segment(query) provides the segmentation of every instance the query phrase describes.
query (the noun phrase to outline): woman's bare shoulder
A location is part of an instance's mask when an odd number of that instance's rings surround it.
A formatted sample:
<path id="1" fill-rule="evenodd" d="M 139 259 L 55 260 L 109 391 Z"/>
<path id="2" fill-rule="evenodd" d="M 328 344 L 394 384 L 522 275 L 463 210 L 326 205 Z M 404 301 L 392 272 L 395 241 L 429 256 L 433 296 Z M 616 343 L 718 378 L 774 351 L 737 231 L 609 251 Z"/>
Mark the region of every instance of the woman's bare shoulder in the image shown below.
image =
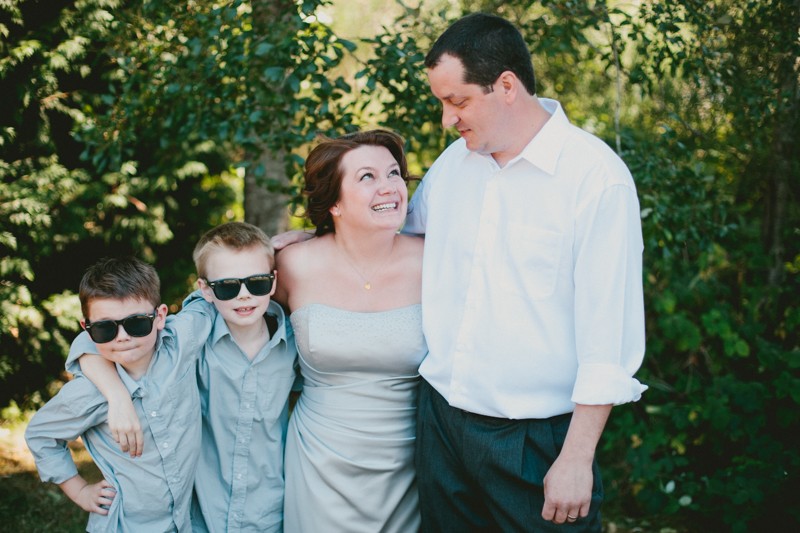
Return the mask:
<path id="1" fill-rule="evenodd" d="M 403 251 L 408 254 L 422 255 L 424 244 L 424 238 L 420 236 L 401 234 L 400 233 L 398 242 L 403 247 Z"/>
<path id="2" fill-rule="evenodd" d="M 324 279 L 323 266 L 329 263 L 325 257 L 327 246 L 325 237 L 317 237 L 306 241 L 290 245 L 282 249 L 276 256 L 276 264 L 279 282 L 276 297 L 278 301 L 293 309 L 298 307 L 298 302 L 303 302 L 307 298 L 307 294 L 317 290 L 317 280 Z"/>
<path id="3" fill-rule="evenodd" d="M 329 246 L 327 242 L 327 236 L 311 238 L 306 241 L 290 245 L 282 249 L 276 256 L 276 264 L 279 269 L 287 269 L 299 275 L 313 270 L 316 266 L 320 264 L 320 258 L 326 254 Z"/>

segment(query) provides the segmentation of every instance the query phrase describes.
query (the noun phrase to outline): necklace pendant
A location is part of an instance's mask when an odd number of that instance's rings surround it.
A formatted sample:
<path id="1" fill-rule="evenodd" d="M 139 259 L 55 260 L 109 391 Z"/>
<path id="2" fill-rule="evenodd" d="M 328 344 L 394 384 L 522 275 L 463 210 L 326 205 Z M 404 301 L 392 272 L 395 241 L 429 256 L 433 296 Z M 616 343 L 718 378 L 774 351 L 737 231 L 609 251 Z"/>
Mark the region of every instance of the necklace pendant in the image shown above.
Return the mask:
<path id="1" fill-rule="evenodd" d="M 364 289 L 367 290 L 371 290 L 371 284 L 370 282 L 366 282 L 364 285 Z"/>

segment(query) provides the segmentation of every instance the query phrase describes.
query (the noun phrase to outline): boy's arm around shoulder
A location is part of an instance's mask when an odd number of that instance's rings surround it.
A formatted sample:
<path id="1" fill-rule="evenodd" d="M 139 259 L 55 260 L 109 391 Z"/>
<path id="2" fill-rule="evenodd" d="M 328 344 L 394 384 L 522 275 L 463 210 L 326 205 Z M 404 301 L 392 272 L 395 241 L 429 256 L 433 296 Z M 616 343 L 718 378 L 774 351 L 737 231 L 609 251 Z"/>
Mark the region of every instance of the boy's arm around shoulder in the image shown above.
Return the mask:
<path id="1" fill-rule="evenodd" d="M 166 323 L 157 349 L 165 349 L 173 364 L 182 368 L 187 368 L 195 364 L 212 330 L 217 313 L 215 307 L 202 297 L 201 291 L 197 290 L 188 295 L 183 302 L 182 308 L 178 313 L 167 316 Z"/>
<path id="2" fill-rule="evenodd" d="M 99 355 L 96 345 L 84 330 L 72 343 L 66 364 L 67 370 L 77 375 L 83 374 L 97 387 L 108 402 L 108 424 L 115 442 L 119 443 L 121 451 L 130 453 L 131 457 L 140 457 L 143 451 L 144 439 L 141 424 L 132 402 L 129 392 L 119 376 L 114 362 L 106 359 Z"/>
<path id="3" fill-rule="evenodd" d="M 86 331 L 83 331 L 73 340 L 65 366 L 67 371 L 77 376 L 84 375 L 98 388 L 103 395 L 112 405 L 118 400 L 122 402 L 129 398 L 129 394 L 118 375 L 114 362 L 110 361 L 99 355 L 99 350 Z"/>
<path id="4" fill-rule="evenodd" d="M 214 305 L 205 299 L 201 290 L 197 288 L 184 299 L 181 310 L 174 316 L 173 321 L 186 323 L 196 337 L 195 339 L 179 339 L 179 342 L 186 342 L 187 345 L 192 345 L 191 341 L 202 348 L 212 331 L 214 323 L 217 317 L 218 313 Z M 184 328 L 183 324 L 174 327 Z"/>
<path id="5" fill-rule="evenodd" d="M 88 354 L 95 355 L 100 358 L 96 345 L 85 330 L 79 333 L 72 342 L 67 359 L 65 363 L 65 369 L 69 372 L 77 376 L 82 374 L 83 368 L 84 356 Z"/>

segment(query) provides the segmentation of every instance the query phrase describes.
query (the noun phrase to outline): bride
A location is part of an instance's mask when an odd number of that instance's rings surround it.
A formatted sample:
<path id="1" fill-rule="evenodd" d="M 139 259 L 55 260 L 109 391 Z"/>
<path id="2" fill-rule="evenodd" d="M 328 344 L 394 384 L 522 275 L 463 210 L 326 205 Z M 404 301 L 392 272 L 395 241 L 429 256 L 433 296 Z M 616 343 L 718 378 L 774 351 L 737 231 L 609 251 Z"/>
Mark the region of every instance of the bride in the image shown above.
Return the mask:
<path id="1" fill-rule="evenodd" d="M 305 194 L 307 198 L 307 215 L 316 227 L 316 238 L 286 247 L 276 258 L 280 278 L 275 299 L 288 307 L 297 342 L 304 387 L 290 419 L 286 444 L 284 529 L 288 532 L 407 532 L 419 529 L 418 500 L 413 462 L 419 363 L 427 352 L 421 325 L 421 276 L 423 239 L 397 234 L 407 213 L 407 168 L 402 138 L 390 131 L 372 130 L 324 140 L 311 151 L 305 165 Z"/>

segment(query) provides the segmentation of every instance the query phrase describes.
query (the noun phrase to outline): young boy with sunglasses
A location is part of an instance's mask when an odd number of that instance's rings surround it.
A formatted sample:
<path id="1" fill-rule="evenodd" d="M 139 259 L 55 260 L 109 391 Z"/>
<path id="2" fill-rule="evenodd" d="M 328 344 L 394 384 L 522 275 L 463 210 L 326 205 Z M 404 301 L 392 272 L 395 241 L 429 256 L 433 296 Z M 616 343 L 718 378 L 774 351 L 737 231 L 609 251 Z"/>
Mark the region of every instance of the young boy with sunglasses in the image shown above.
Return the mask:
<path id="1" fill-rule="evenodd" d="M 282 531 L 284 482 L 283 473 L 283 455 L 288 419 L 290 391 L 295 381 L 296 346 L 283 309 L 270 299 L 275 290 L 274 252 L 269 237 L 259 228 L 247 223 L 231 222 L 212 229 L 199 240 L 193 254 L 200 288 L 185 300 L 184 309 L 206 300 L 218 312 L 210 335 L 203 345 L 198 364 L 198 381 L 202 410 L 202 441 L 191 514 L 193 531 Z M 108 383 L 109 402 L 127 414 L 119 418 L 131 420 L 134 416 L 128 397 L 119 393 L 122 383 L 107 374 L 107 367 L 95 373 L 93 368 L 99 359 L 81 358 L 83 369 L 90 379 Z M 130 440 L 141 444 L 141 436 L 130 433 Z"/>
<path id="2" fill-rule="evenodd" d="M 141 421 L 146 452 L 135 459 L 119 449 L 112 436 L 108 423 L 109 405 L 104 397 L 88 379 L 78 375 L 33 416 L 24 436 L 34 457 L 42 480 L 57 483 L 67 496 L 89 513 L 87 531 L 189 531 L 191 493 L 200 451 L 200 403 L 195 376 L 195 362 L 203 341 L 210 334 L 212 310 L 203 301 L 189 307 L 179 316 L 167 316 L 167 307 L 160 301 L 160 280 L 153 267 L 135 258 L 102 259 L 86 271 L 80 285 L 79 296 L 84 317 L 81 324 L 92 341 L 91 345 L 107 361 Z M 89 484 L 78 472 L 66 443 L 80 437 L 104 477 L 99 483 Z"/>

